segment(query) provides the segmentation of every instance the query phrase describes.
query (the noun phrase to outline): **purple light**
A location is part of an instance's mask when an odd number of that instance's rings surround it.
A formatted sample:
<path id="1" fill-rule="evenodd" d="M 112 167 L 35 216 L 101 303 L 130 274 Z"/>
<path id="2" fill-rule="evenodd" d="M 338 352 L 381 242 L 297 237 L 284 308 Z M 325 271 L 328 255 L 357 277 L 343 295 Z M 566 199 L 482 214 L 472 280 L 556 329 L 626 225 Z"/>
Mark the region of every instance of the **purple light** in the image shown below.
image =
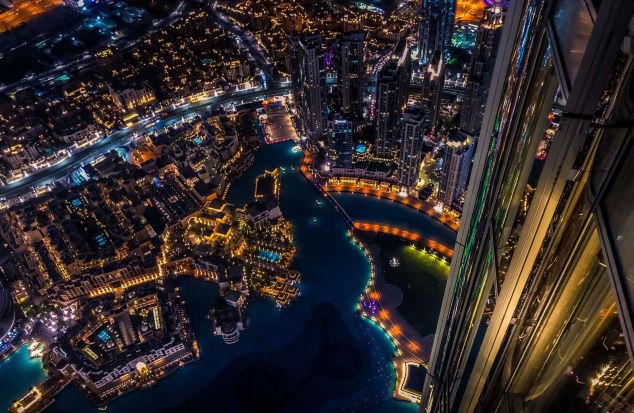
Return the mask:
<path id="1" fill-rule="evenodd" d="M 507 9 L 510 3 L 510 0 L 484 0 L 485 5 L 487 8 L 495 6 L 499 6 Z"/>
<path id="2" fill-rule="evenodd" d="M 364 299 L 362 302 L 363 310 L 371 316 L 376 316 L 377 312 L 378 314 L 377 304 L 375 300 L 368 299 Z"/>
<path id="3" fill-rule="evenodd" d="M 335 44 L 332 44 L 326 56 L 326 61 L 325 59 L 326 67 L 330 67 L 332 63 L 334 55 L 335 48 Z"/>

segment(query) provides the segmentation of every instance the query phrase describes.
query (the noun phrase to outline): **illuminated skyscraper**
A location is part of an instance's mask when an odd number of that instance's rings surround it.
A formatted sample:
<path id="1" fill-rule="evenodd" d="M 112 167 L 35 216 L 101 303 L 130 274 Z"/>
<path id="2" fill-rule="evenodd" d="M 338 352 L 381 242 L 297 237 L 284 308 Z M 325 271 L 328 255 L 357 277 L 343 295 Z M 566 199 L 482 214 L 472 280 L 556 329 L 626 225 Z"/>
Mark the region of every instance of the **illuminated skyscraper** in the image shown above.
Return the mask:
<path id="1" fill-rule="evenodd" d="M 364 32 L 350 32 L 343 35 L 339 44 L 340 60 L 338 80 L 341 99 L 341 108 L 342 112 L 361 118 L 363 114 L 363 105 L 362 82 L 363 76 Z"/>
<path id="2" fill-rule="evenodd" d="M 401 185 L 408 187 L 413 186 L 417 180 L 422 158 L 421 153 L 425 127 L 427 122 L 423 112 L 419 107 L 411 106 L 406 109 L 401 120 L 400 131 L 400 158 L 399 181 Z"/>
<path id="3" fill-rule="evenodd" d="M 435 51 L 440 51 L 443 55 L 450 43 L 455 16 L 456 0 L 422 0 L 422 16 L 421 25 L 419 31 L 419 51 L 420 61 L 425 64 L 431 59 Z"/>
<path id="4" fill-rule="evenodd" d="M 634 378 L 632 374 L 634 278 L 633 246 L 634 224 L 633 206 L 634 142 L 631 126 L 634 116 L 632 32 L 628 34 L 634 3 L 629 0 L 602 1 L 522 0 L 512 1 L 505 20 L 454 253 L 422 397 L 422 412 L 586 412 L 631 412 L 634 408 Z M 545 156 L 535 157 L 547 127 L 553 106 L 563 107 L 563 115 Z"/>
<path id="5" fill-rule="evenodd" d="M 442 173 L 439 188 L 439 199 L 447 206 L 452 207 L 464 194 L 471 165 L 474 144 L 471 137 L 462 131 L 457 131 L 448 138 L 446 144 Z"/>
<path id="6" fill-rule="evenodd" d="M 431 126 L 436 126 L 438 122 L 442 95 L 442 90 L 444 82 L 444 71 L 445 69 L 441 51 L 436 51 L 428 62 L 424 69 L 423 76 L 423 81 L 421 97 L 421 104 L 424 112 L 431 122 Z"/>
<path id="7" fill-rule="evenodd" d="M 501 34 L 501 30 L 505 11 L 504 7 L 500 5 L 495 5 L 485 9 L 485 14 L 478 29 L 475 49 L 472 56 L 468 73 L 464 97 L 460 114 L 460 128 L 472 134 L 478 133 L 481 125 L 495 60 Z"/>
<path id="8" fill-rule="evenodd" d="M 376 111 L 377 133 L 375 145 L 377 156 L 392 157 L 394 148 L 397 148 L 399 124 L 401 116 L 409 95 L 409 83 L 411 75 L 411 65 L 409 49 L 405 41 L 401 41 L 397 47 L 395 53 L 379 73 L 377 81 Z"/>
<path id="9" fill-rule="evenodd" d="M 330 167 L 335 168 L 352 168 L 353 134 L 353 128 L 352 121 L 344 115 L 336 114 L 328 122 L 328 130 L 329 128 L 327 155 Z"/>
<path id="10" fill-rule="evenodd" d="M 318 34 L 306 34 L 292 37 L 290 43 L 292 74 L 291 73 L 294 100 L 299 107 L 304 128 L 309 137 L 316 138 L 323 133 L 325 125 L 325 94 L 324 55 L 322 48 L 322 36 Z"/>
<path id="11" fill-rule="evenodd" d="M 419 33 L 419 59 L 423 65 L 423 86 L 421 96 L 421 105 L 426 115 L 430 120 L 433 127 L 437 125 L 445 77 L 445 61 L 453 30 L 455 14 L 456 0 L 422 0 L 422 18 Z"/>

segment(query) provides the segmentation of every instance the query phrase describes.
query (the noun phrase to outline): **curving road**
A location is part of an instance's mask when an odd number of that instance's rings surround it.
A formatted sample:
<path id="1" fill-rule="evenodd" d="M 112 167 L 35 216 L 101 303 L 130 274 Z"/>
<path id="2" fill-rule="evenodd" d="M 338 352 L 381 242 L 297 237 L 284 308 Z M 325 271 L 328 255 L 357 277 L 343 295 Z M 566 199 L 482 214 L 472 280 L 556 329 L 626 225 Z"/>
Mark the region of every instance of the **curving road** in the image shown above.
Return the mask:
<path id="1" fill-rule="evenodd" d="M 450 247 L 430 238 L 423 237 L 419 232 L 413 231 L 396 226 L 383 224 L 379 222 L 354 221 L 354 228 L 362 231 L 387 234 L 401 238 L 409 241 L 420 242 L 424 247 L 429 248 L 444 257 L 450 260 L 453 255 L 453 251 Z"/>
<path id="2" fill-rule="evenodd" d="M 216 19 L 216 24 L 225 30 L 239 37 L 242 43 L 248 50 L 257 65 L 267 78 L 269 80 L 275 77 L 274 71 L 261 48 L 251 33 L 247 33 L 240 27 L 234 23 L 227 17 L 219 12 L 216 7 L 215 3 L 210 7 L 210 11 Z"/>
<path id="3" fill-rule="evenodd" d="M 107 136 L 95 144 L 70 156 L 63 161 L 46 169 L 33 174 L 14 183 L 0 187 L 0 197 L 5 199 L 17 197 L 30 192 L 33 188 L 51 183 L 64 177 L 74 168 L 86 163 L 95 158 L 117 147 L 129 143 L 133 134 L 141 132 L 145 133 L 165 127 L 184 117 L 212 109 L 223 104 L 238 104 L 243 102 L 256 101 L 288 92 L 291 87 L 277 84 L 267 89 L 259 88 L 231 92 L 220 96 L 211 98 L 202 102 L 193 104 L 186 104 L 169 111 L 167 117 L 155 123 L 140 123 L 130 128 L 123 129 Z"/>
<path id="4" fill-rule="evenodd" d="M 132 127 L 117 131 L 107 136 L 95 144 L 70 156 L 63 161 L 20 180 L 0 187 L 0 199 L 15 198 L 31 192 L 34 188 L 51 183 L 64 177 L 74 168 L 86 163 L 99 156 L 117 147 L 129 143 L 133 134 L 141 132 L 150 132 L 170 125 L 180 118 L 211 109 L 223 104 L 237 104 L 243 102 L 261 100 L 265 98 L 285 93 L 290 90 L 290 86 L 281 82 L 275 78 L 273 71 L 264 54 L 253 37 L 234 24 L 226 17 L 218 12 L 215 7 L 211 7 L 211 12 L 216 19 L 216 24 L 238 36 L 254 58 L 256 64 L 264 75 L 264 87 L 231 92 L 193 104 L 189 103 L 167 111 L 167 117 L 155 123 L 143 122 Z M 179 5 L 179 11 L 172 14 L 166 21 L 168 23 L 181 14 Z"/>

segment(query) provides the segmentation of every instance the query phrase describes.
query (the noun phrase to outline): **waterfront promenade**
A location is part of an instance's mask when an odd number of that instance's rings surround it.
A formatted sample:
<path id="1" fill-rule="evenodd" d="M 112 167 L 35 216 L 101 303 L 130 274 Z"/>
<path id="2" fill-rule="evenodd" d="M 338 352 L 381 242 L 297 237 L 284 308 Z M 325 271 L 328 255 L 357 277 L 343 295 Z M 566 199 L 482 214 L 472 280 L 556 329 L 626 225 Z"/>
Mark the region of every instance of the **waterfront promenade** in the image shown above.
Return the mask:
<path id="1" fill-rule="evenodd" d="M 408 371 L 411 366 L 417 366 L 421 365 L 427 368 L 431 353 L 434 338 L 434 334 L 423 335 L 410 324 L 397 309 L 403 299 L 403 292 L 396 286 L 385 282 L 384 270 L 386 264 L 382 259 L 379 246 L 366 240 L 362 230 L 357 234 L 353 235 L 353 240 L 365 254 L 370 263 L 370 278 L 358 305 L 358 309 L 362 315 L 378 325 L 388 336 L 398 350 L 393 359 L 396 377 L 396 382 L 394 390 L 394 397 L 401 400 L 405 400 L 418 403 L 420 399 L 420 395 L 408 389 Z M 435 250 L 421 250 L 422 254 L 427 254 L 446 263 L 450 257 L 442 254 Z M 390 233 L 389 235 L 397 236 L 399 235 Z"/>
<path id="2" fill-rule="evenodd" d="M 457 213 L 445 211 L 439 212 L 430 204 L 409 195 L 402 195 L 398 186 L 390 183 L 366 179 L 346 177 L 323 177 L 315 170 L 314 166 L 315 156 L 306 150 L 300 171 L 311 183 L 327 193 L 352 193 L 379 198 L 398 203 L 424 213 L 457 232 L 459 227 L 459 218 Z"/>

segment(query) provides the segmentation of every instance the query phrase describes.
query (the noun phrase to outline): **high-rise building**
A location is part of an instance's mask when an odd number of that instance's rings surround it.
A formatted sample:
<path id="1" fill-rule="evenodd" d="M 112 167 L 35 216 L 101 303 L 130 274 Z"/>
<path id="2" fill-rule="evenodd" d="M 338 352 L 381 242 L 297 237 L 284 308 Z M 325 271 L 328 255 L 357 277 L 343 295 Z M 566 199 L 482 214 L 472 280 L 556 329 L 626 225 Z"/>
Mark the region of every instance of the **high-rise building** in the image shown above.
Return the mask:
<path id="1" fill-rule="evenodd" d="M 501 34 L 501 30 L 504 17 L 506 11 L 503 5 L 494 5 L 485 9 L 483 18 L 478 29 L 475 48 L 470 63 L 464 97 L 460 113 L 460 128 L 473 134 L 478 133 L 481 125 L 495 60 Z"/>
<path id="2" fill-rule="evenodd" d="M 290 45 L 292 73 L 291 72 L 294 99 L 300 110 L 302 125 L 310 139 L 318 137 L 323 133 L 325 125 L 325 92 L 324 55 L 322 47 L 322 36 L 318 34 L 304 34 L 291 37 Z"/>
<path id="3" fill-rule="evenodd" d="M 439 199 L 447 206 L 452 207 L 459 204 L 458 199 L 464 195 L 470 170 L 474 145 L 473 138 L 463 131 L 456 131 L 446 140 L 445 154 L 443 158 L 443 164 L 440 184 L 439 187 Z"/>
<path id="4" fill-rule="evenodd" d="M 444 83 L 444 64 L 442 54 L 438 49 L 433 55 L 424 68 L 422 83 L 421 105 L 425 114 L 430 120 L 432 126 L 436 126 L 438 122 L 442 95 L 442 91 Z"/>
<path id="5" fill-rule="evenodd" d="M 450 44 L 454 21 L 455 16 L 456 0 L 422 0 L 422 16 L 421 25 L 419 31 L 419 56 L 421 63 L 426 64 L 432 57 L 435 51 L 440 51 L 444 54 Z"/>
<path id="6" fill-rule="evenodd" d="M 342 112 L 360 118 L 363 116 L 363 102 L 362 83 L 364 67 L 364 32 L 350 32 L 343 35 L 339 43 L 340 64 L 339 69 L 338 78 Z"/>
<path id="7" fill-rule="evenodd" d="M 399 179 L 400 184 L 407 187 L 411 187 L 416 183 L 422 159 L 422 147 L 425 127 L 427 123 L 423 112 L 418 106 L 410 106 L 405 111 L 402 118 L 400 128 L 400 139 L 401 143 L 400 156 Z"/>
<path id="8" fill-rule="evenodd" d="M 634 348 L 633 307 L 634 302 L 633 217 L 634 140 L 631 127 L 634 116 L 632 34 L 628 32 L 634 9 L 630 0 L 568 2 L 559 0 L 512 0 L 505 20 L 454 252 L 422 396 L 421 412 L 544 412 L 555 411 L 628 412 L 634 409 L 634 380 L 631 356 Z M 558 129 L 546 153 L 536 157 L 554 105 L 564 108 Z"/>
<path id="9" fill-rule="evenodd" d="M 409 48 L 404 40 L 398 44 L 395 52 L 379 73 L 377 78 L 376 115 L 376 136 L 375 147 L 377 155 L 387 157 L 393 156 L 394 149 L 398 147 L 398 128 L 402 112 L 408 100 L 409 84 L 411 73 L 411 62 Z"/>
<path id="10" fill-rule="evenodd" d="M 329 128 L 327 155 L 327 160 L 331 168 L 352 168 L 353 136 L 353 123 L 347 115 L 336 114 L 328 120 L 328 130 Z"/>

